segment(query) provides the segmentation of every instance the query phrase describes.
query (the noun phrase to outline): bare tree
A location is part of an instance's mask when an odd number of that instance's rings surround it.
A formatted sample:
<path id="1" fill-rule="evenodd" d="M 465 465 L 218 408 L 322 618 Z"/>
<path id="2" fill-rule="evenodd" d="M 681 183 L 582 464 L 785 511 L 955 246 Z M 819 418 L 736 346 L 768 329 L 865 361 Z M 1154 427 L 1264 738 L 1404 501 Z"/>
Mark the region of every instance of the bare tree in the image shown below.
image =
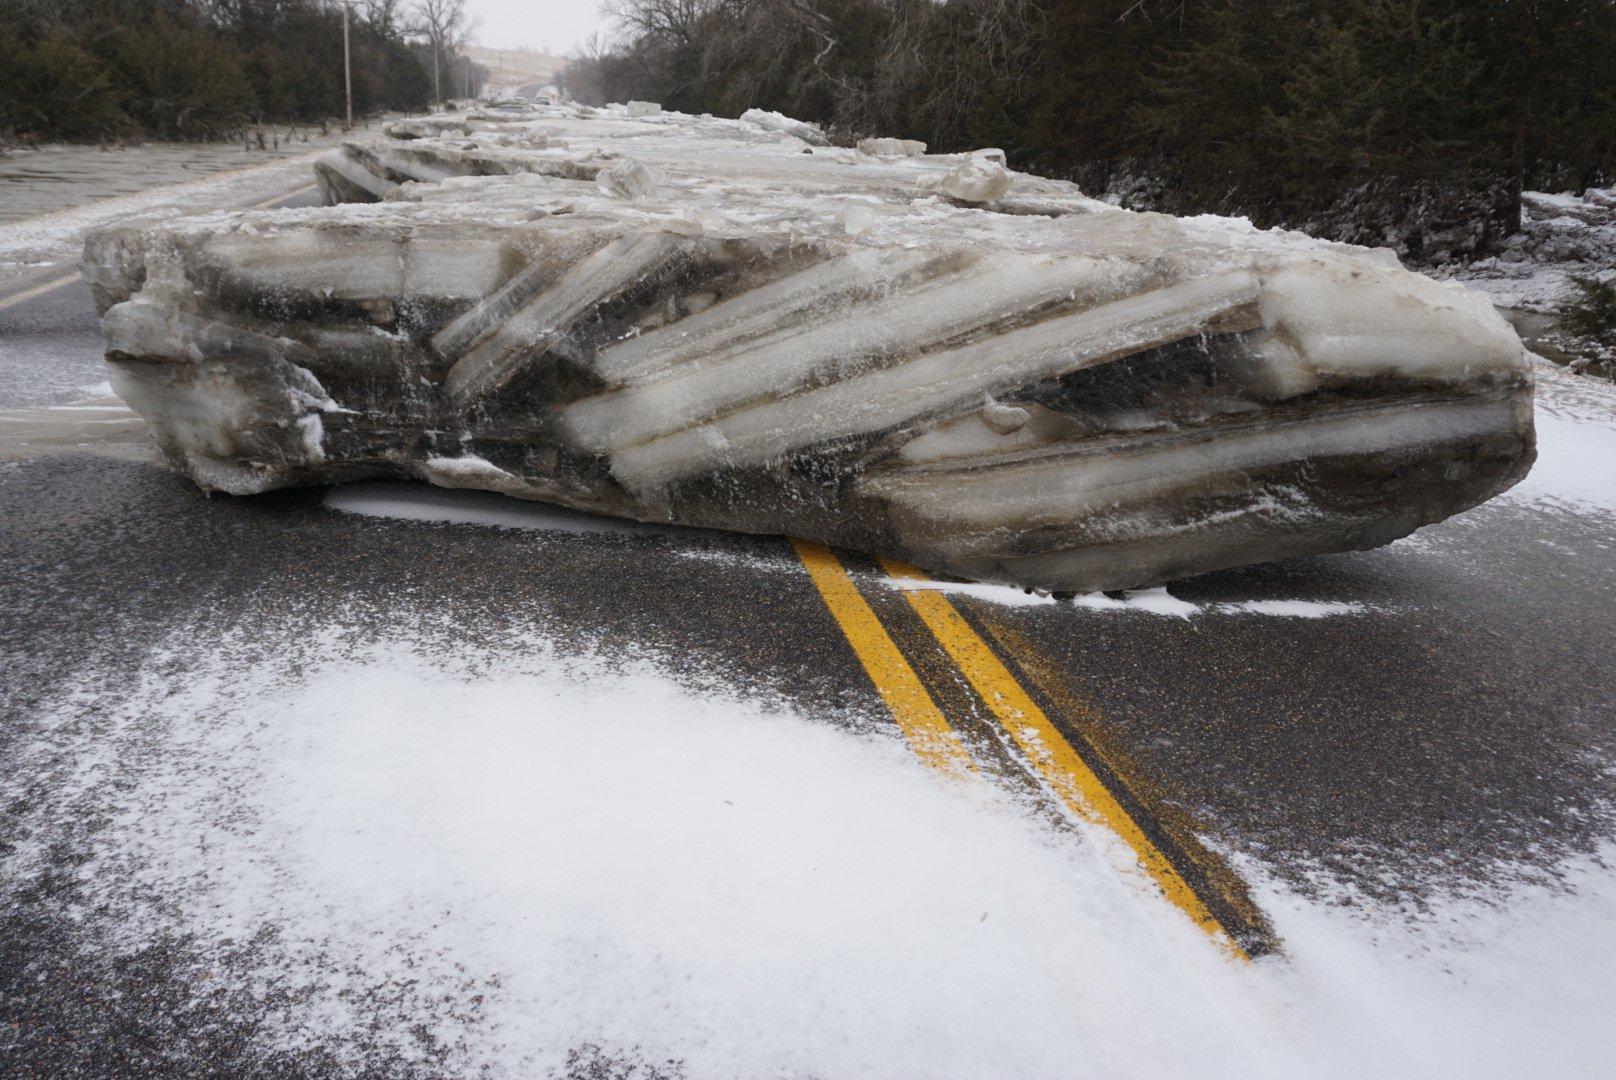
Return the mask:
<path id="1" fill-rule="evenodd" d="M 877 65 L 870 96 L 861 104 L 871 112 L 854 122 L 877 128 L 902 118 L 925 126 L 926 133 L 936 140 L 957 131 L 985 95 L 1012 96 L 1020 92 L 1031 73 L 1043 27 L 1043 12 L 1035 0 L 957 0 L 953 4 L 894 3 L 894 18 L 882 62 Z M 953 62 L 939 66 L 938 55 L 949 56 Z"/>
<path id="2" fill-rule="evenodd" d="M 701 24 L 711 16 L 727 8 L 746 6 L 733 0 L 606 0 L 599 6 L 629 38 L 642 38 L 688 48 L 698 44 Z"/>
<path id="3" fill-rule="evenodd" d="M 381 36 L 390 39 L 406 28 L 405 0 L 362 0 L 361 5 L 366 23 Z"/>
<path id="4" fill-rule="evenodd" d="M 605 68 L 613 57 L 612 45 L 601 33 L 595 31 L 578 44 L 568 58 L 568 63 L 559 74 L 558 83 L 568 97 L 581 103 L 598 105 L 606 102 L 609 91 L 605 81 Z"/>
<path id="5" fill-rule="evenodd" d="M 413 25 L 415 32 L 425 36 L 432 51 L 434 100 L 437 105 L 442 105 L 441 67 L 447 57 L 447 52 L 456 49 L 468 39 L 475 25 L 468 11 L 468 0 L 415 0 Z"/>

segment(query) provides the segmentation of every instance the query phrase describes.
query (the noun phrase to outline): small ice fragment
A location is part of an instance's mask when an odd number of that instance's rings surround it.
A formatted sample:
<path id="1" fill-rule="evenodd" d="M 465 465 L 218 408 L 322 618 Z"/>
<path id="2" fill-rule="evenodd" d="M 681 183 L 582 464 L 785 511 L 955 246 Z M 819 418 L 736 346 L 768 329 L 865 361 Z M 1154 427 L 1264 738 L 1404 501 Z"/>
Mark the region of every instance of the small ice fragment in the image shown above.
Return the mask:
<path id="1" fill-rule="evenodd" d="M 875 218 L 873 210 L 866 206 L 854 205 L 846 208 L 837 215 L 837 223 L 847 235 L 856 235 L 866 232 L 872 227 Z"/>
<path id="2" fill-rule="evenodd" d="M 944 179 L 942 187 L 947 194 L 962 201 L 977 203 L 987 202 L 1001 197 L 1009 191 L 1011 184 L 1009 173 L 1001 165 L 985 158 L 973 158 L 960 164 Z"/>
<path id="3" fill-rule="evenodd" d="M 1004 150 L 997 148 L 984 148 L 971 151 L 971 157 L 995 162 L 1001 165 L 1005 165 L 1007 160 Z"/>
<path id="4" fill-rule="evenodd" d="M 663 111 L 659 103 L 640 101 L 628 101 L 627 106 L 627 115 L 631 117 L 642 117 L 658 115 Z"/>
<path id="5" fill-rule="evenodd" d="M 310 413 L 300 418 L 296 423 L 301 435 L 303 448 L 309 461 L 314 462 L 323 462 L 325 458 L 323 447 L 324 432 L 322 420 L 318 413 Z"/>
<path id="6" fill-rule="evenodd" d="M 637 199 L 649 192 L 656 182 L 656 177 L 646 165 L 636 159 L 624 159 L 608 169 L 601 170 L 596 177 L 597 188 L 604 194 L 629 199 Z"/>
<path id="7" fill-rule="evenodd" d="M 1029 411 L 1023 408 L 998 402 L 989 397 L 981 409 L 982 420 L 992 430 L 1000 435 L 1013 433 L 1026 425 L 1032 416 Z"/>

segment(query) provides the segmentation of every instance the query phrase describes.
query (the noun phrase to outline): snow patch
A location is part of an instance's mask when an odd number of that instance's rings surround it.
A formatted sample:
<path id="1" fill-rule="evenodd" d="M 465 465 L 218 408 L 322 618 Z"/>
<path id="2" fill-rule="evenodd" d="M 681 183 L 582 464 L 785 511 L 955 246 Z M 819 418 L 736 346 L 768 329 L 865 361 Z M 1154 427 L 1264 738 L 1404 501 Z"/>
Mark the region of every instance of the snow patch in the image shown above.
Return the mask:
<path id="1" fill-rule="evenodd" d="M 1313 619 L 1340 615 L 1359 614 L 1371 609 L 1362 603 L 1337 601 L 1278 600 L 1252 600 L 1214 605 L 1213 609 L 1221 613 L 1240 614 L 1252 614 Z"/>
<path id="2" fill-rule="evenodd" d="M 1575 513 L 1616 514 L 1616 386 L 1571 374 L 1547 361 L 1534 360 L 1536 384 L 1535 422 L 1539 457 L 1527 477 L 1502 497 L 1506 500 L 1562 509 Z"/>
<path id="3" fill-rule="evenodd" d="M 638 535 L 673 534 L 706 535 L 699 530 L 656 525 L 588 513 L 545 503 L 524 501 L 484 491 L 451 490 L 423 485 L 388 482 L 366 482 L 337 486 L 328 492 L 323 503 L 328 509 L 371 517 L 551 532 Z M 475 468 L 476 458 L 439 458 L 437 463 L 460 462 L 464 469 Z"/>
<path id="4" fill-rule="evenodd" d="M 1176 598 L 1169 593 L 1166 586 L 1130 591 L 1124 594 L 1123 605 L 1129 609 L 1188 619 L 1199 610 L 1196 604 Z"/>
<path id="5" fill-rule="evenodd" d="M 1185 619 L 1204 614 L 1242 614 L 1297 618 L 1320 618 L 1378 610 L 1360 602 L 1287 599 L 1258 599 L 1234 602 L 1199 604 L 1176 597 L 1164 587 L 1130 591 L 1117 596 L 1100 593 L 1082 594 L 1071 598 L 1070 605 L 1080 609 L 1115 612 L 1136 612 Z M 1060 604 L 1060 600 L 1047 593 L 1025 590 L 1012 586 L 987 583 L 970 583 L 885 577 L 880 584 L 903 591 L 926 590 L 975 599 L 1010 607 L 1041 607 Z"/>
<path id="6" fill-rule="evenodd" d="M 1559 506 L 1577 512 L 1616 514 L 1616 425 L 1599 425 L 1578 423 L 1538 410 L 1536 417 L 1538 459 L 1529 475 L 1518 485 L 1505 494 L 1506 499 Z"/>
<path id="7" fill-rule="evenodd" d="M 680 558 L 750 570 L 755 570 L 776 573 L 783 571 L 794 573 L 806 573 L 805 569 L 794 553 L 785 552 L 772 556 L 708 547 L 680 548 L 674 553 Z"/>
<path id="8" fill-rule="evenodd" d="M 116 949 L 143 950 L 159 935 L 188 934 L 209 992 L 282 997 L 253 1037 L 296 1050 L 366 1034 L 410 1055 L 421 1032 L 452 1050 L 437 1072 L 504 1076 L 553 1074 L 568 1047 L 636 1048 L 643 1060 L 679 1060 L 687 1077 L 1062 1077 L 1079 1061 L 1098 1076 L 1598 1075 L 1612 1054 L 1613 878 L 1594 862 L 1573 869 L 1574 891 L 1500 894 L 1478 903 L 1440 902 L 1420 921 L 1307 903 L 1253 873 L 1287 955 L 1238 965 L 1116 862 L 1106 833 L 1052 831 L 985 784 L 948 785 L 917 762 L 900 740 L 816 723 L 782 706 L 680 681 L 630 656 L 562 657 L 541 638 L 497 656 L 470 648 L 430 657 L 400 639 L 344 653 L 328 641 L 300 642 L 314 657 L 249 666 L 221 659 L 177 680 L 169 669 L 127 694 L 70 694 L 44 729 L 75 767 L 32 774 L 51 795 L 27 801 L 36 839 L 8 856 L 4 881 L 24 880 L 34 859 L 93 804 L 112 813 L 79 874 L 84 925 Z M 262 941 L 249 968 L 209 963 L 232 942 Z M 75 717 L 99 732 L 86 742 Z"/>
<path id="9" fill-rule="evenodd" d="M 124 714 L 165 733 L 160 747 L 125 764 L 132 784 L 81 876 L 115 948 L 141 949 L 158 933 L 192 933 L 203 952 L 277 930 L 254 970 L 215 972 L 248 992 L 307 991 L 271 1037 L 293 1048 L 362 1031 L 372 988 L 407 997 L 401 1014 L 462 1054 L 446 1071 L 548 1076 L 567 1047 L 591 1042 L 684 1061 L 691 1077 L 1054 1075 L 1074 1051 L 1112 1057 L 1112 1033 L 1155 1012 L 1157 1029 L 1129 1054 L 1170 1063 L 1188 1047 L 1236 1063 L 1276 1052 L 1245 1034 L 1264 1023 L 1251 978 L 1133 875 L 1117 873 L 1109 839 L 1048 832 L 983 787 L 957 789 L 920 764 L 897 737 L 856 734 L 708 687 L 694 689 L 625 656 L 564 661 L 540 639 L 520 643 L 529 660 L 490 663 L 482 653 L 433 660 L 396 641 L 347 659 L 330 656 L 301 673 L 220 664 L 182 685 L 155 679 Z M 1211 1014 L 1193 1002 L 1231 1001 Z"/>
<path id="10" fill-rule="evenodd" d="M 1056 599 L 1047 593 L 1029 591 L 1013 586 L 989 583 L 969 583 L 886 577 L 880 581 L 885 586 L 903 591 L 932 591 L 953 595 L 970 597 L 1006 606 L 1042 606 L 1059 603 Z"/>

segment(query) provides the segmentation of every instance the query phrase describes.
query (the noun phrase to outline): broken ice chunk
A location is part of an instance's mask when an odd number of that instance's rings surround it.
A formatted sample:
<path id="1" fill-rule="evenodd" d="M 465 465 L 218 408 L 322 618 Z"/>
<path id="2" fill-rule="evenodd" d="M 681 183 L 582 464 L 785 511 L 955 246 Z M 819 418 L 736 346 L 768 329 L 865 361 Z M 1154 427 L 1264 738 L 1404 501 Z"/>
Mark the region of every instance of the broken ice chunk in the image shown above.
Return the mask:
<path id="1" fill-rule="evenodd" d="M 651 191 L 655 184 L 655 176 L 647 166 L 635 159 L 625 159 L 608 168 L 601 170 L 596 177 L 596 183 L 602 193 L 630 200 L 641 198 Z"/>
<path id="2" fill-rule="evenodd" d="M 987 202 L 1000 198 L 1010 190 L 1011 180 L 1009 173 L 1000 165 L 986 158 L 973 158 L 962 163 L 947 175 L 942 184 L 943 190 L 952 197 L 966 202 L 977 203 Z"/>
<path id="3" fill-rule="evenodd" d="M 776 131 L 793 136 L 810 144 L 819 146 L 828 145 L 828 141 L 817 125 L 791 118 L 777 112 L 753 108 L 742 113 L 739 119 L 744 123 L 754 124 L 767 130 Z"/>
<path id="4" fill-rule="evenodd" d="M 926 153 L 927 143 L 915 140 L 888 138 L 866 138 L 858 141 L 856 147 L 861 153 L 878 157 L 905 157 L 922 155 Z"/>
<path id="5" fill-rule="evenodd" d="M 206 488 L 242 493 L 376 475 L 468 486 L 636 518 L 800 536 L 888 555 L 951 574 L 1073 591 L 1128 588 L 1255 561 L 1375 546 L 1480 502 L 1520 479 L 1533 458 L 1530 378 L 1517 337 L 1480 297 L 1409 273 L 1380 254 L 1213 218 L 1183 220 L 1104 207 L 1065 182 L 1007 173 L 997 151 L 931 158 L 900 142 L 804 154 L 818 129 L 770 113 L 646 123 L 625 107 L 447 115 L 398 127 L 395 139 L 349 143 L 314 167 L 329 201 L 371 204 L 272 214 L 236 213 L 123 225 L 86 241 L 84 268 L 103 318 L 114 385 L 149 424 L 166 459 Z"/>
<path id="6" fill-rule="evenodd" d="M 867 206 L 855 205 L 844 209 L 837 215 L 837 220 L 846 234 L 851 235 L 857 235 L 868 231 L 874 223 L 874 211 Z"/>
<path id="7" fill-rule="evenodd" d="M 1264 324 L 1294 347 L 1313 371 L 1337 375 L 1367 376 L 1394 371 L 1412 377 L 1464 380 L 1477 371 L 1509 365 L 1523 348 L 1502 316 L 1482 294 L 1378 265 L 1346 265 L 1318 260 L 1311 266 L 1287 268 L 1271 277 L 1261 304 Z"/>

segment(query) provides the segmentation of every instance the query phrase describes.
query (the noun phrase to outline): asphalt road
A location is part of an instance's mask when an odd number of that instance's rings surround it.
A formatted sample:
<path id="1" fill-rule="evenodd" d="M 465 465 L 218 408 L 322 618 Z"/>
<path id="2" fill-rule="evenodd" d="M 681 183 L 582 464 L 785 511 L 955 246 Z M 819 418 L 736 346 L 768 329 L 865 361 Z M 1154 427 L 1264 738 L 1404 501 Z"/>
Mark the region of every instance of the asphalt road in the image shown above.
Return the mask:
<path id="1" fill-rule="evenodd" d="M 1496 502 L 1384 549 L 1214 574 L 1174 585 L 1173 596 L 1198 606 L 1193 618 L 1057 604 L 1009 605 L 970 595 L 949 595 L 951 606 L 1092 770 L 1151 849 L 1162 854 L 1229 933 L 1254 954 L 1285 951 L 1258 913 L 1244 909 L 1237 866 L 1254 863 L 1305 892 L 1333 879 L 1386 903 L 1409 903 L 1503 877 L 1545 875 L 1610 836 L 1616 780 L 1615 566 L 1610 518 L 1507 501 Z M 865 650 L 787 539 L 662 530 L 551 531 L 365 517 L 330 509 L 323 490 L 213 499 L 137 454 L 109 455 L 88 447 L 18 454 L 0 469 L 0 655 L 0 773 L 36 735 L 37 709 L 85 671 L 132 679 L 147 659 L 146 647 L 183 627 L 212 626 L 253 650 L 275 651 L 334 621 L 447 634 L 494 642 L 536 623 L 558 642 L 611 642 L 660 659 L 672 669 L 785 698 L 807 714 L 850 725 L 895 723 Z M 176 966 L 176 941 L 108 961 L 84 955 L 67 873 L 40 877 L 0 928 L 0 1021 L 14 1075 L 288 1075 L 322 1071 L 320 1057 L 275 1055 L 253 1045 L 253 1014 L 194 998 Z M 73 283 L 0 310 L 0 407 L 58 405 L 101 381 L 94 319 L 84 287 Z M 872 561 L 844 551 L 837 561 L 946 719 L 991 767 L 1016 772 L 988 700 L 911 602 Z M 1358 607 L 1324 618 L 1286 618 L 1239 609 L 1254 601 L 1338 602 Z M 92 820 L 50 853 L 65 870 L 97 828 Z M 378 1052 L 367 1071 L 409 1073 L 422 1067 Z"/>

